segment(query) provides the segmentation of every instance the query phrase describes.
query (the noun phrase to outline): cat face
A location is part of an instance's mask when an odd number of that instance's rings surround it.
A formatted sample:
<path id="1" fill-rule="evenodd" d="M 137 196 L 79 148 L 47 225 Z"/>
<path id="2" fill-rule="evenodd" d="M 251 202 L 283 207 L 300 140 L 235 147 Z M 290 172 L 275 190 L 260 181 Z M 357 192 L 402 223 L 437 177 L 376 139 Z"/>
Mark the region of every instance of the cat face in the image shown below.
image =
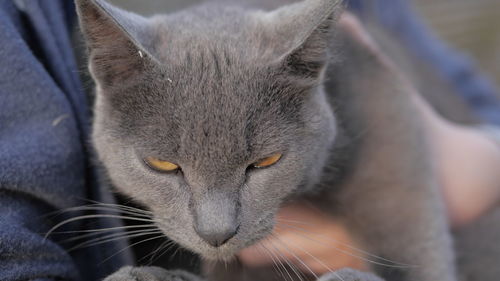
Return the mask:
<path id="1" fill-rule="evenodd" d="M 318 181 L 335 135 L 335 118 L 319 85 L 328 56 L 327 47 L 336 3 L 332 1 L 309 1 L 288 6 L 272 12 L 248 11 L 238 8 L 207 6 L 168 16 L 158 16 L 148 19 L 116 9 L 103 1 L 77 1 L 82 28 L 88 41 L 91 72 L 97 86 L 93 140 L 96 150 L 114 185 L 122 192 L 148 207 L 153 213 L 158 226 L 166 235 L 183 246 L 209 259 L 229 259 L 237 252 L 269 234 L 273 227 L 275 212 L 286 198 L 305 191 Z"/>

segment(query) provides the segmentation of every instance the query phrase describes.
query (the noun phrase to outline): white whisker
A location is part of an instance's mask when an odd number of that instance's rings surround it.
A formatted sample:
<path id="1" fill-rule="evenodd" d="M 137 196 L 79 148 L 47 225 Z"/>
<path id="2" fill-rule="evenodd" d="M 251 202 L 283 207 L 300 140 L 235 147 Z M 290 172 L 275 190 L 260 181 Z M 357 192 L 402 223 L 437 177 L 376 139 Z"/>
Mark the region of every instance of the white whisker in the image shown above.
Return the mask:
<path id="1" fill-rule="evenodd" d="M 154 234 L 161 233 L 163 233 L 161 231 L 157 230 L 151 230 L 153 231 L 144 232 L 133 234 L 127 234 L 109 237 L 105 239 L 101 238 L 97 239 L 94 239 L 91 241 L 84 242 L 77 245 L 69 249 L 68 251 L 72 251 L 78 249 L 86 247 L 91 247 L 97 245 L 106 243 L 117 240 L 129 239 L 132 238 L 137 237 Z"/>
<path id="2" fill-rule="evenodd" d="M 281 271 L 278 267 L 278 266 L 275 260 L 271 254 L 260 244 L 261 243 L 257 244 L 258 247 L 256 248 L 260 254 L 264 253 L 269 257 L 270 257 L 273 263 L 273 268 L 275 272 L 276 273 L 284 278 L 284 276 Z"/>
<path id="3" fill-rule="evenodd" d="M 281 260 L 274 251 L 272 251 L 264 245 L 262 246 L 264 247 L 269 250 L 269 251 L 276 259 L 286 273 L 288 277 L 289 277 L 291 281 L 293 281 L 293 279 L 291 275 L 286 267 Z"/>
<path id="4" fill-rule="evenodd" d="M 100 218 L 115 218 L 127 220 L 133 220 L 138 221 L 149 222 L 154 223 L 155 221 L 151 219 L 138 218 L 126 216 L 119 215 L 101 214 L 96 214 L 92 215 L 85 215 L 72 218 L 65 220 L 62 222 L 51 228 L 46 234 L 44 238 L 47 239 L 47 238 L 53 231 L 62 226 L 68 223 L 76 221 L 85 219 Z"/>
<path id="5" fill-rule="evenodd" d="M 172 243 L 171 243 L 163 250 L 161 254 L 160 253 L 158 258 L 164 255 L 174 247 L 177 246 L 179 247 L 173 240 Z"/>
<path id="6" fill-rule="evenodd" d="M 160 235 L 150 238 L 134 243 L 128 246 L 114 254 L 110 256 L 103 260 L 100 264 L 104 263 L 105 262 L 115 256 L 132 247 L 142 243 L 157 239 L 166 237 L 162 234 L 163 235 Z"/>
<path id="7" fill-rule="evenodd" d="M 303 233 L 293 232 L 293 233 L 298 236 L 302 237 L 316 243 L 321 244 L 319 245 L 330 247 L 337 251 L 342 253 L 365 261 L 374 264 L 387 267 L 399 268 L 403 268 L 416 267 L 416 265 L 411 265 L 397 262 L 378 256 L 352 246 L 348 244 L 335 239 L 330 238 L 313 232 L 309 232 L 306 230 L 292 226 L 284 224 L 279 224 L 278 227 L 288 227 Z M 385 261 L 392 264 L 389 264 L 372 260 L 345 250 L 340 249 L 323 241 L 317 240 L 304 234 L 309 234 L 309 233 L 325 238 L 346 247 L 350 249 L 378 260 Z"/>
<path id="8" fill-rule="evenodd" d="M 149 225 L 133 225 L 129 226 L 115 227 L 99 229 L 85 230 L 78 231 L 74 231 L 52 232 L 57 234 L 66 233 L 87 233 L 85 234 L 76 236 L 62 241 L 62 243 L 65 243 L 70 241 L 79 240 L 88 237 L 97 236 L 95 235 L 100 235 L 104 232 L 107 232 L 115 230 L 125 230 L 130 229 L 139 228 L 143 230 L 149 230 L 156 229 L 153 225 L 147 224 Z M 125 233 L 129 233 L 131 232 L 127 232 Z"/>
<path id="9" fill-rule="evenodd" d="M 84 211 L 103 211 L 108 212 L 121 213 L 128 214 L 140 217 L 145 217 L 149 218 L 153 215 L 151 214 L 143 213 L 139 213 L 139 212 L 126 209 L 114 208 L 115 207 L 105 206 L 80 206 L 78 207 L 68 208 L 59 212 L 58 216 L 59 215 L 63 213 L 73 212 Z"/>
<path id="10" fill-rule="evenodd" d="M 146 255 L 139 259 L 139 262 L 141 262 L 146 259 L 146 258 L 151 257 L 149 261 L 149 265 L 153 264 L 152 263 L 152 259 L 156 253 L 157 253 L 166 245 L 164 244 L 168 244 L 169 241 L 165 241 L 161 243 L 159 247 L 155 250 Z"/>
<path id="11" fill-rule="evenodd" d="M 264 245 L 263 244 L 259 244 L 267 253 L 271 258 L 273 262 L 276 266 L 276 268 L 281 276 L 286 280 L 286 277 L 284 272 L 282 269 L 283 265 L 282 263 L 278 264 L 278 260 L 275 257 L 274 253 L 270 250 Z M 281 268 L 280 266 L 281 264 Z"/>
<path id="12" fill-rule="evenodd" d="M 291 263 L 290 262 L 289 260 L 281 251 L 272 241 L 273 240 L 269 240 L 269 241 L 274 249 L 275 249 L 280 256 L 287 264 L 292 270 L 298 278 L 302 281 L 304 280 L 302 275 L 300 273 L 300 269 L 298 272 L 295 266 Z"/>
<path id="13" fill-rule="evenodd" d="M 312 258 L 327 270 L 332 273 L 336 274 L 342 281 L 345 281 L 339 274 L 334 271 L 329 267 L 322 261 L 301 247 L 300 247 L 297 245 L 292 246 L 294 247 L 305 253 L 307 255 Z"/>
<path id="14" fill-rule="evenodd" d="M 296 260 L 300 262 L 315 278 L 315 279 L 319 279 L 319 277 L 314 273 L 310 267 L 306 264 L 285 244 L 279 236 L 272 234 L 270 235 L 273 235 L 280 244 L 284 246 L 287 251 L 288 252 L 294 256 Z"/>
<path id="15" fill-rule="evenodd" d="M 101 237 L 94 238 L 83 243 L 94 241 L 94 240 L 105 239 L 117 236 L 121 236 L 125 235 L 138 233 L 148 231 L 153 231 L 153 229 L 147 230 L 142 229 L 138 230 L 123 232 L 116 232 L 100 236 Z M 103 233 L 90 233 L 92 234 L 87 234 L 63 240 L 61 243 L 68 243 L 74 241 L 81 240 L 87 237 L 91 237 L 96 235 L 100 235 Z"/>

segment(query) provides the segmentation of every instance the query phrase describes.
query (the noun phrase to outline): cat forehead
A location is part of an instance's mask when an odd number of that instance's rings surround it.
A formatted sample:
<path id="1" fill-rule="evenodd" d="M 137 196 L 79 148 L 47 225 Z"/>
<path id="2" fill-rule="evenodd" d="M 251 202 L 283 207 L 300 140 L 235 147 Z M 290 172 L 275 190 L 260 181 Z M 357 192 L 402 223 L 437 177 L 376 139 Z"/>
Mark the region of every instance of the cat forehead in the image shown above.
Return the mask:
<path id="1" fill-rule="evenodd" d="M 140 83 L 142 97 L 132 91 L 131 95 L 142 107 L 136 120 L 143 120 L 152 124 L 160 124 L 153 120 L 144 120 L 145 112 L 150 112 L 149 117 L 167 119 L 162 127 L 167 127 L 182 132 L 185 142 L 206 143 L 223 135 L 232 136 L 233 142 L 238 138 L 244 138 L 248 135 L 253 136 L 253 141 L 261 135 L 279 134 L 280 128 L 279 122 L 289 124 L 299 119 L 303 93 L 280 74 L 281 69 L 265 59 L 265 53 L 258 51 L 262 48 L 262 38 L 252 27 L 253 19 L 241 20 L 241 29 L 235 27 L 226 19 L 219 23 L 207 19 L 205 24 L 188 19 L 192 14 L 176 16 L 162 17 L 157 24 L 156 54 L 161 62 L 158 66 L 143 73 L 150 84 Z M 254 40 L 258 40 L 253 46 L 249 44 Z M 224 29 L 225 25 L 234 27 Z M 130 104 L 131 98 L 125 100 Z M 184 132 L 187 127 L 189 132 Z M 236 16 L 232 14 L 227 17 Z"/>
<path id="2" fill-rule="evenodd" d="M 147 78 L 137 80 L 134 86 L 119 88 L 120 94 L 108 94 L 112 103 L 112 108 L 122 112 L 124 117 L 134 122 L 143 121 L 150 124 L 156 124 L 157 119 L 163 120 L 170 126 L 177 124 L 179 128 L 193 127 L 205 127 L 205 132 L 219 131 L 243 133 L 242 131 L 256 127 L 262 127 L 267 124 L 269 120 L 282 120 L 295 121 L 298 117 L 303 99 L 297 97 L 300 93 L 289 84 L 277 82 L 272 73 L 266 73 L 266 69 L 259 71 L 245 71 L 231 72 L 232 67 L 224 69 L 224 65 L 233 63 L 216 56 L 208 56 L 205 61 L 192 61 L 189 66 L 177 67 L 171 67 L 159 70 L 152 70 L 142 75 Z"/>
<path id="3" fill-rule="evenodd" d="M 321 20 L 315 20 L 314 14 L 294 13 L 311 5 L 290 7 L 271 15 L 263 12 L 236 7 L 202 6 L 170 15 L 160 15 L 149 19 L 141 18 L 107 6 L 107 15 L 101 15 L 99 9 L 89 10 L 88 2 L 80 1 L 81 20 L 90 42 L 92 74 L 102 89 L 100 96 L 112 101 L 111 111 L 119 112 L 125 128 L 129 124 L 138 124 L 137 128 L 171 128 L 180 131 L 187 126 L 205 126 L 209 132 L 241 132 L 242 128 L 260 130 L 267 127 L 273 129 L 278 123 L 299 125 L 301 103 L 310 97 L 305 92 L 310 92 L 319 80 L 326 56 L 324 26 L 315 31 Z M 295 18 L 302 19 L 306 28 L 290 28 L 288 22 L 296 22 Z M 107 25 L 109 30 L 103 31 L 101 24 Z"/>
<path id="4" fill-rule="evenodd" d="M 151 141 L 150 147 L 169 150 L 176 150 L 180 149 L 179 153 L 189 156 L 197 155 L 202 158 L 222 158 L 232 159 L 237 155 L 248 155 L 255 151 L 271 153 L 279 149 L 280 142 L 297 133 L 301 126 L 300 119 L 303 99 L 292 98 L 285 84 L 278 86 L 273 79 L 262 73 L 248 71 L 245 75 L 231 73 L 224 76 L 217 72 L 213 62 L 206 61 L 207 67 L 202 71 L 185 73 L 185 71 L 169 71 L 162 77 L 157 75 L 157 80 L 145 79 L 151 83 L 141 83 L 137 87 L 123 88 L 120 95 L 110 95 L 113 99 L 112 111 L 119 111 L 118 119 L 127 134 L 138 136 L 138 142 L 142 142 L 146 139 Z M 216 155 L 203 155 L 209 152 Z"/>
<path id="5" fill-rule="evenodd" d="M 262 12 L 249 10 L 238 7 L 221 7 L 210 5 L 198 7 L 172 15 L 155 16 L 151 20 L 153 40 L 152 47 L 157 57 L 164 63 L 178 63 L 187 62 L 191 59 L 205 60 L 209 57 L 219 56 L 226 60 L 240 60 L 249 63 L 261 63 L 268 62 L 273 51 L 277 49 L 272 47 L 272 43 L 279 40 L 264 29 L 261 17 Z"/>

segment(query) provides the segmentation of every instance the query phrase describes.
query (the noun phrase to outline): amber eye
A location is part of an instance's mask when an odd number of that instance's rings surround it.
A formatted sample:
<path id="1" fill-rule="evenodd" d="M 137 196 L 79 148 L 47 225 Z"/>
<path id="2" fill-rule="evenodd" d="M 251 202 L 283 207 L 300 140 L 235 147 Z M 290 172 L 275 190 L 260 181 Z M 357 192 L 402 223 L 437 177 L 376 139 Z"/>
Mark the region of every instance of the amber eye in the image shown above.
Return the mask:
<path id="1" fill-rule="evenodd" d="M 279 161 L 281 158 L 282 156 L 283 155 L 278 153 L 260 160 L 252 165 L 253 167 L 258 168 L 265 168 L 273 165 Z"/>
<path id="2" fill-rule="evenodd" d="M 153 157 L 148 157 L 144 159 L 148 166 L 156 170 L 163 172 L 172 172 L 177 170 L 181 167 L 173 163 L 167 161 L 163 161 L 155 158 Z"/>

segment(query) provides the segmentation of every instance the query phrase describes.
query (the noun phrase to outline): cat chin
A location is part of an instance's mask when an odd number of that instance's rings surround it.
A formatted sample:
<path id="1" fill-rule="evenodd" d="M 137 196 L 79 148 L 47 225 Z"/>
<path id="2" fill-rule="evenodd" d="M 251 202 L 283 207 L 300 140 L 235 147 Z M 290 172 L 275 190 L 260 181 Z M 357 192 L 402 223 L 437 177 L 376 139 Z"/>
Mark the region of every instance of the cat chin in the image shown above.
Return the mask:
<path id="1" fill-rule="evenodd" d="M 211 254 L 203 254 L 199 253 L 199 255 L 202 259 L 203 260 L 209 262 L 225 262 L 229 263 L 235 260 L 237 256 L 237 252 L 233 251 L 225 252 L 227 251 L 221 250 L 216 250 Z"/>
<path id="2" fill-rule="evenodd" d="M 240 251 L 254 244 L 261 240 L 256 238 L 255 242 L 249 242 L 242 245 L 238 245 L 230 243 L 216 248 L 206 245 L 204 245 L 195 249 L 192 247 L 188 247 L 182 246 L 185 248 L 193 252 L 198 255 L 204 260 L 212 262 L 230 262 L 234 260 L 237 256 Z"/>
<path id="3" fill-rule="evenodd" d="M 199 256 L 203 260 L 209 262 L 230 262 L 234 260 L 237 256 L 237 255 L 242 249 L 236 245 L 224 245 L 220 247 L 215 248 L 207 245 L 199 245 L 198 247 L 191 245 L 188 247 L 182 243 L 177 242 L 180 246 L 189 251 Z"/>

